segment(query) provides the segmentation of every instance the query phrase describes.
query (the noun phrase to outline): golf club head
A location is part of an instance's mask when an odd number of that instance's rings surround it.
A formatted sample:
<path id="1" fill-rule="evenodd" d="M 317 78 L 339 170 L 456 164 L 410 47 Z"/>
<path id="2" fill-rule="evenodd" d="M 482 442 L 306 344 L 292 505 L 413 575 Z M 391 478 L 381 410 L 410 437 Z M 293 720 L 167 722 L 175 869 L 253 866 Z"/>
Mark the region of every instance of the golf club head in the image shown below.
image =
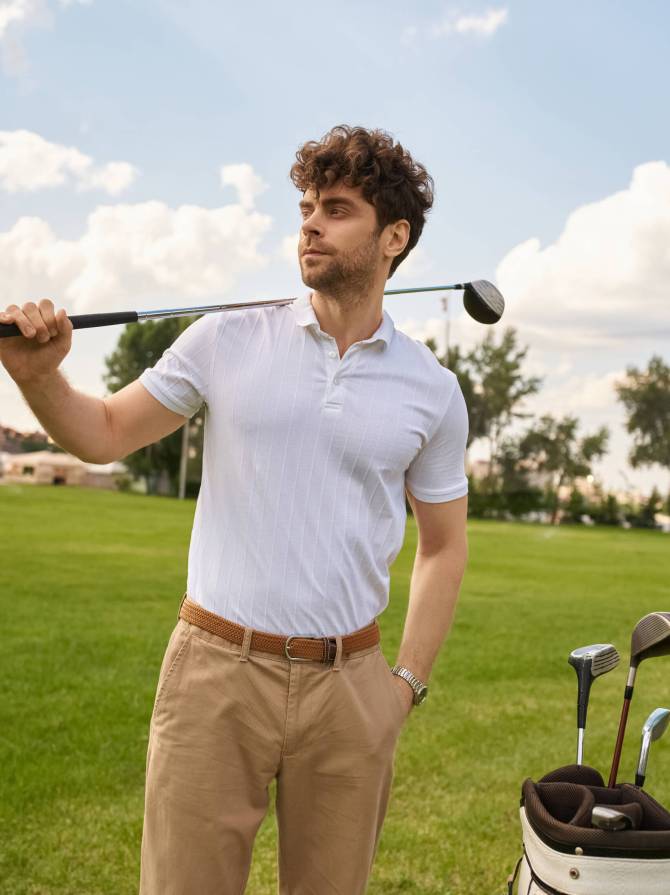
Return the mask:
<path id="1" fill-rule="evenodd" d="M 648 717 L 643 726 L 642 731 L 641 744 L 636 777 L 636 786 L 643 786 L 646 773 L 649 752 L 651 743 L 661 738 L 666 731 L 670 722 L 670 709 L 664 708 L 656 708 Z"/>
<path id="2" fill-rule="evenodd" d="M 593 644 L 573 650 L 570 655 L 568 661 L 575 669 L 578 679 L 578 727 L 581 729 L 585 728 L 589 694 L 592 680 L 614 669 L 619 664 L 619 655 L 613 644 Z"/>
<path id="3" fill-rule="evenodd" d="M 645 659 L 670 654 L 670 612 L 652 612 L 642 618 L 637 624 L 633 631 L 631 638 L 631 666 L 635 667 Z"/>
<path id="4" fill-rule="evenodd" d="M 628 815 L 621 812 L 614 808 L 603 805 L 595 805 L 592 810 L 591 820 L 592 826 L 602 830 L 611 831 L 620 831 L 630 829 L 633 825 L 632 819 Z"/>
<path id="5" fill-rule="evenodd" d="M 498 289 L 491 282 L 484 280 L 477 280 L 464 284 L 463 301 L 464 307 L 468 314 L 479 323 L 492 324 L 500 320 L 505 306 L 504 298 Z"/>

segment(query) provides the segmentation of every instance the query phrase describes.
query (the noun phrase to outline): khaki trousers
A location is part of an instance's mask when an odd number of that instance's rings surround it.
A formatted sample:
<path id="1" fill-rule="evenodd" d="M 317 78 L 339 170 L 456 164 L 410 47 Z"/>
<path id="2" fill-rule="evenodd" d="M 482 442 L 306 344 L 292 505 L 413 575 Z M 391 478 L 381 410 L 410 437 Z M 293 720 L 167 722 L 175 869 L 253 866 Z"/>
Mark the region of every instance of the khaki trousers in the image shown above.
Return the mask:
<path id="1" fill-rule="evenodd" d="M 251 629 L 247 629 L 243 647 L 180 619 L 171 634 L 161 667 L 149 732 L 141 861 L 140 895 L 243 895 L 249 877 L 254 839 L 269 805 L 269 784 L 276 777 L 279 895 L 363 895 L 371 872 L 390 795 L 395 747 L 407 713 L 379 644 L 337 658 L 335 662 L 291 661 L 287 657 L 248 648 Z"/>

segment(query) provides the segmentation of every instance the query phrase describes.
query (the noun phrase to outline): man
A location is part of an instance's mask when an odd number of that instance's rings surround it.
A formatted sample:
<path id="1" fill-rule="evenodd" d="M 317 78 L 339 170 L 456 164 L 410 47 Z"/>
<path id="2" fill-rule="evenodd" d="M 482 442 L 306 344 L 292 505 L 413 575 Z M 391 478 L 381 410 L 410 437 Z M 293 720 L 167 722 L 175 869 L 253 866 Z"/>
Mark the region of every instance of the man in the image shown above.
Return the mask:
<path id="1" fill-rule="evenodd" d="M 80 458 L 101 463 L 121 458 L 177 429 L 205 402 L 207 410 L 202 480 L 190 545 L 187 588 L 162 664 L 150 726 L 140 892 L 144 895 L 239 895 L 246 887 L 255 836 L 268 808 L 268 785 L 276 778 L 280 894 L 356 895 L 365 892 L 389 799 L 397 737 L 412 707 L 423 701 L 432 664 L 450 626 L 466 559 L 466 479 L 463 470 L 468 418 L 458 382 L 425 345 L 400 333 L 382 307 L 384 284 L 417 242 L 432 201 L 432 179 L 386 132 L 340 126 L 300 149 L 290 175 L 301 192 L 299 262 L 307 293 L 292 305 L 203 316 L 180 335 L 154 366 L 115 395 L 100 400 L 73 391 L 56 369 L 71 346 L 71 323 L 49 300 L 9 307 L 1 322 L 18 322 L 25 339 L 3 340 L 0 357 L 41 422 L 57 443 Z M 398 664 L 391 671 L 381 651 L 376 618 L 388 604 L 389 568 L 403 544 L 406 493 L 420 531 Z"/>

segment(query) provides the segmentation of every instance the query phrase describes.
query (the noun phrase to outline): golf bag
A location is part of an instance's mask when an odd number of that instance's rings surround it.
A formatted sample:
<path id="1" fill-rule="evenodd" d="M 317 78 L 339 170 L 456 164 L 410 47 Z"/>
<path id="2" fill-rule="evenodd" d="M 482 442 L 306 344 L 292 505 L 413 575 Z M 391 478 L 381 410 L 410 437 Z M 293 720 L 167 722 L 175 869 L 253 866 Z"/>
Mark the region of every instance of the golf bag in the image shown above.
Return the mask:
<path id="1" fill-rule="evenodd" d="M 552 772 L 536 783 L 529 779 L 523 783 L 520 813 L 523 838 L 523 854 L 508 882 L 508 895 L 513 895 L 518 877 L 517 895 L 670 895 L 670 813 L 643 790 L 626 783 L 608 789 L 598 771 L 583 765 L 571 765 Z M 591 826 L 591 814 L 595 805 L 609 806 L 626 816 L 629 829 L 615 831 L 599 829 Z"/>

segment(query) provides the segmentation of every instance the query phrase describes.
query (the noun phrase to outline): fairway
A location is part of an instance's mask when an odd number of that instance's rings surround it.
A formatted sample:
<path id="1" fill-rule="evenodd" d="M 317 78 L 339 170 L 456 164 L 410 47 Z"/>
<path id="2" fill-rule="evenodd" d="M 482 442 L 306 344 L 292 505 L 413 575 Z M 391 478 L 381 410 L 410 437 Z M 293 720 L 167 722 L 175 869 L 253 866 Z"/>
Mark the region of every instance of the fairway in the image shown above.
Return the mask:
<path id="1" fill-rule="evenodd" d="M 0 786 L 0 892 L 4 895 L 137 895 L 148 727 L 161 660 L 185 588 L 188 547 L 195 502 L 84 489 L 5 485 L 0 488 L 2 650 L 0 654 L 0 758 L 3 771 Z M 670 537 L 653 531 L 543 526 L 474 521 L 469 523 L 470 560 L 453 629 L 433 668 L 426 704 L 412 710 L 399 739 L 391 799 L 368 892 L 372 895 L 499 895 L 520 853 L 518 802 L 522 780 L 574 761 L 576 738 L 576 675 L 566 661 L 572 648 L 591 643 L 613 642 L 622 656 L 621 666 L 593 684 L 585 744 L 585 761 L 607 776 L 624 688 L 631 629 L 646 612 L 670 609 Z M 653 708 L 670 705 L 670 657 L 643 663 L 637 681 L 618 779 L 633 781 L 642 722 Z M 404 546 L 393 566 L 389 607 L 380 618 L 383 652 L 394 663 L 405 617 L 417 530 L 410 516 Z M 257 836 L 248 894 L 276 895 L 276 831 L 273 789 L 269 811 Z M 646 788 L 657 800 L 670 805 L 670 736 L 651 749 Z"/>

